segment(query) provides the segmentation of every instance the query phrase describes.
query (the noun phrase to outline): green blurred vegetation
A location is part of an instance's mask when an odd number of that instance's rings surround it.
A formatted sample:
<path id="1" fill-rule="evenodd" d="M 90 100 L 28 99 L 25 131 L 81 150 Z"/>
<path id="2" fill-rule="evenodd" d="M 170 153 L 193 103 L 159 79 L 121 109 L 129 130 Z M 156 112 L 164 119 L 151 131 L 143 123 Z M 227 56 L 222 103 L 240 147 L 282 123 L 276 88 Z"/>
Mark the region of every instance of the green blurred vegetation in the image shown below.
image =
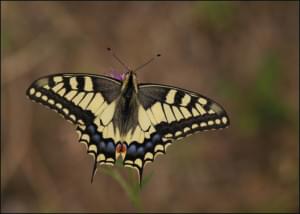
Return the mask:
<path id="1" fill-rule="evenodd" d="M 1 29 L 1 51 L 3 51 L 9 48 L 10 43 L 11 41 L 10 42 L 10 37 L 8 33 L 9 32 L 2 31 Z"/>
<path id="2" fill-rule="evenodd" d="M 202 2 L 198 2 L 194 12 L 195 14 L 201 22 L 205 24 L 206 27 L 214 29 L 218 31 L 220 31 L 228 29 L 232 24 L 234 20 L 234 17 L 238 11 L 235 2 L 225 1 L 200 1 Z"/>
<path id="3" fill-rule="evenodd" d="M 150 180 L 153 175 L 153 171 L 148 175 L 144 175 L 143 178 L 141 186 L 138 182 L 136 170 L 130 169 L 128 169 L 127 178 L 119 173 L 119 169 L 124 166 L 123 165 L 122 160 L 118 159 L 115 165 L 117 167 L 109 167 L 104 169 L 104 173 L 108 175 L 116 181 L 122 188 L 127 195 L 130 200 L 135 208 L 137 212 L 143 212 L 142 204 L 141 199 L 141 192 L 145 186 L 149 183 Z"/>
<path id="4" fill-rule="evenodd" d="M 296 112 L 292 112 L 292 109 L 288 106 L 287 101 L 284 96 L 281 96 L 281 92 L 284 88 L 281 84 L 281 80 L 285 75 L 278 52 L 269 49 L 262 57 L 257 64 L 255 74 L 256 72 L 256 77 L 245 85 L 241 85 L 241 82 L 235 82 L 225 78 L 219 80 L 219 88 L 223 95 L 227 98 L 233 97 L 236 105 L 241 105 L 237 111 L 238 116 L 234 122 L 240 130 L 243 133 L 247 136 L 252 136 L 267 128 L 271 130 L 276 128 L 276 126 L 283 126 L 287 123 L 292 123 L 296 129 L 298 121 L 297 122 Z"/>

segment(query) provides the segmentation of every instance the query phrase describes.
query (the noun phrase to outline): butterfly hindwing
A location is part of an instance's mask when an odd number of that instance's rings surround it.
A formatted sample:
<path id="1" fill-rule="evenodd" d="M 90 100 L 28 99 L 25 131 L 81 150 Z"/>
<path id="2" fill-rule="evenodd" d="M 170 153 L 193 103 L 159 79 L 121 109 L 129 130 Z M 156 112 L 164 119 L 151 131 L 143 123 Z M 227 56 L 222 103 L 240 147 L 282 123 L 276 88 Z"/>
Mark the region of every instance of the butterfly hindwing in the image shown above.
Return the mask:
<path id="1" fill-rule="evenodd" d="M 141 178 L 143 168 L 146 162 L 153 162 L 157 154 L 165 154 L 167 148 L 173 141 L 178 140 L 197 132 L 213 129 L 219 129 L 227 127 L 229 124 L 229 120 L 226 113 L 220 105 L 208 98 L 190 91 L 170 86 L 150 84 L 139 84 L 139 94 L 138 96 L 140 107 L 144 109 L 145 114 L 139 114 L 139 118 L 140 123 L 149 124 L 149 130 L 152 130 L 148 136 L 143 138 L 140 142 L 132 142 L 128 147 L 127 153 L 124 164 L 138 169 Z"/>
<path id="2" fill-rule="evenodd" d="M 124 165 L 127 167 L 131 167 L 137 170 L 138 172 L 139 179 L 140 185 L 142 181 L 142 176 L 144 167 L 147 162 L 153 162 L 155 158 L 158 154 L 165 154 L 164 146 L 168 143 L 167 141 L 163 142 L 161 135 L 156 132 L 151 133 L 148 137 L 142 137 L 144 141 L 140 142 L 135 141 L 131 141 L 127 147 L 127 151 L 126 155 L 124 159 Z M 142 131 L 141 130 L 141 136 L 142 134 L 147 132 Z M 148 134 L 143 134 L 146 135 Z"/>
<path id="3" fill-rule="evenodd" d="M 95 158 L 95 166 L 97 163 L 104 164 L 115 164 L 115 149 L 117 141 L 116 136 L 117 136 L 114 132 L 115 128 L 112 122 L 112 115 L 115 109 L 115 99 L 120 94 L 121 86 L 120 82 L 114 79 L 105 76 L 82 74 L 57 74 L 41 78 L 32 83 L 32 84 L 27 91 L 27 95 L 34 101 L 42 104 L 58 112 L 66 119 L 70 121 L 77 126 L 77 130 L 79 134 L 79 141 L 85 143 L 88 148 L 88 153 L 92 154 Z M 93 175 L 95 171 L 94 167 Z"/>

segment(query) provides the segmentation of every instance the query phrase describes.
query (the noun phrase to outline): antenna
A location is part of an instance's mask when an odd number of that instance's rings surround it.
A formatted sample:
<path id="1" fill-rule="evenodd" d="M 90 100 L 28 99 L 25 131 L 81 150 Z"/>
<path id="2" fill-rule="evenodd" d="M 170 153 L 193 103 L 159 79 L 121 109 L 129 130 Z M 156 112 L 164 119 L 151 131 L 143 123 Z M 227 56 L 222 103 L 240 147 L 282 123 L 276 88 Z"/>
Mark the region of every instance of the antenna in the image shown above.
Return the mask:
<path id="1" fill-rule="evenodd" d="M 113 57 L 122 65 L 129 71 L 131 70 L 125 65 L 126 64 L 122 62 L 114 53 L 111 48 L 107 48 L 108 51 L 111 52 Z"/>
<path id="2" fill-rule="evenodd" d="M 139 70 L 147 65 L 153 61 L 156 57 L 160 57 L 162 55 L 160 54 L 155 54 L 157 55 L 151 58 L 151 59 L 147 61 L 143 64 L 137 67 L 137 68 L 133 70 L 131 70 L 135 72 Z M 126 65 L 126 64 L 121 61 L 115 54 L 112 50 L 112 49 L 108 47 L 107 49 L 118 62 L 128 70 L 126 71 L 131 71 Z"/>
<path id="3" fill-rule="evenodd" d="M 139 70 L 153 61 L 156 57 L 160 57 L 162 55 L 160 54 L 155 54 L 157 55 L 153 57 L 149 60 L 143 64 L 139 66 L 135 69 L 132 71 L 138 71 Z"/>

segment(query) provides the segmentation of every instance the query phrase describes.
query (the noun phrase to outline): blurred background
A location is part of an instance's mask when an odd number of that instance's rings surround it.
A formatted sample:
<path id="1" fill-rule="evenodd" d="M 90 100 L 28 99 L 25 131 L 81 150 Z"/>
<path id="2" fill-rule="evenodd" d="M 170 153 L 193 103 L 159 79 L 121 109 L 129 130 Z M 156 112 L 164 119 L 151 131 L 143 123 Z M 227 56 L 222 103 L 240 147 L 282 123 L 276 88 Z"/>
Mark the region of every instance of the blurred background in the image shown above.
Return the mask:
<path id="1" fill-rule="evenodd" d="M 3 212 L 132 212 L 136 211 L 153 212 L 232 212 L 245 211 L 276 212 L 298 211 L 299 201 L 299 143 L 299 2 L 200 2 L 1 2 L 1 206 Z M 148 164 L 143 174 L 149 178 L 140 194 L 130 186 L 137 178 L 133 169 L 118 167 L 101 167 L 91 185 L 90 180 L 93 162 L 92 156 L 86 154 L 86 147 L 78 142 L 74 126 L 63 119 L 53 111 L 32 102 L 25 95 L 25 91 L 34 80 L 47 74 L 68 72 L 92 73 L 110 75 L 112 68 L 123 73 L 124 69 L 106 50 L 110 46 L 129 67 L 136 67 L 158 53 L 163 55 L 138 73 L 139 82 L 163 83 L 195 91 L 221 103 L 229 114 L 231 125 L 228 129 L 201 133 L 184 139 L 170 147 L 165 156 L 159 156 L 152 164 Z"/>

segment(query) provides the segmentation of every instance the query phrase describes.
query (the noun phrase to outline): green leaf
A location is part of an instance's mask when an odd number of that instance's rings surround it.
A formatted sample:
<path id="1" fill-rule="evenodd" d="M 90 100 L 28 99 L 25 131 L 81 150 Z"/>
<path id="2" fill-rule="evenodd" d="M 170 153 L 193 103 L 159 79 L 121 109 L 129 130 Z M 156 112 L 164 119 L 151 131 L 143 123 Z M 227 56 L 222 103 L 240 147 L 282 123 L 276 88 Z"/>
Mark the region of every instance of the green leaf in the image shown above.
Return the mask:
<path id="1" fill-rule="evenodd" d="M 220 30 L 225 29 L 229 27 L 233 20 L 233 17 L 236 12 L 235 6 L 232 2 L 218 1 L 202 1 L 197 4 L 197 15 L 201 17 L 208 25 L 216 29 L 216 30 Z"/>

